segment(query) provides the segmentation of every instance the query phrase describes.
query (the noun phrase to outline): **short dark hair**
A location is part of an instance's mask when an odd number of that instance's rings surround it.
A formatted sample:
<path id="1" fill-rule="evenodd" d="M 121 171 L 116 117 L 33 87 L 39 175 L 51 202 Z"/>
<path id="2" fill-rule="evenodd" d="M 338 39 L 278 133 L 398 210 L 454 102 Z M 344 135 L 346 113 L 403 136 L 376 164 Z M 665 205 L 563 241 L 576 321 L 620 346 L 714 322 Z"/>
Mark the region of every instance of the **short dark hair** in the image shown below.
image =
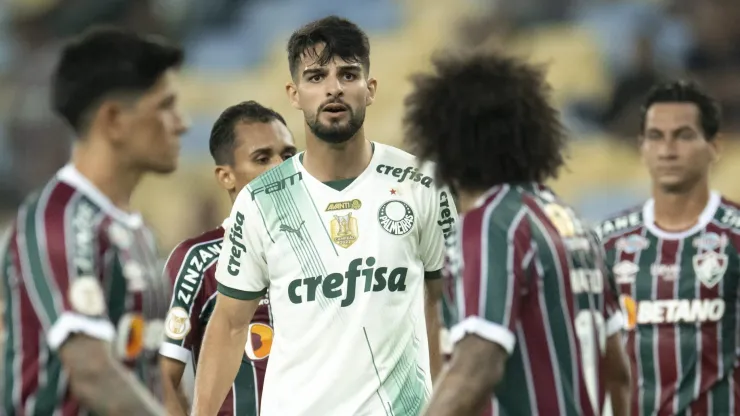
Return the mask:
<path id="1" fill-rule="evenodd" d="M 643 134 L 646 127 L 646 119 L 647 113 L 652 105 L 659 103 L 687 103 L 694 104 L 698 109 L 700 113 L 700 118 L 699 123 L 706 139 L 711 141 L 716 137 L 720 129 L 721 117 L 721 108 L 718 102 L 707 93 L 695 82 L 687 80 L 674 80 L 655 85 L 649 92 L 641 111 L 641 126 L 640 130 Z"/>
<path id="2" fill-rule="evenodd" d="M 166 70 L 180 66 L 184 58 L 184 54 L 182 50 L 159 39 L 142 36 L 132 32 L 108 26 L 98 26 L 87 31 L 65 45 L 61 53 L 61 57 L 53 75 L 52 86 L 52 107 L 78 134 L 87 128 L 88 115 L 104 99 L 113 94 L 141 93 L 152 87 Z"/>
<path id="3" fill-rule="evenodd" d="M 338 57 L 347 62 L 360 63 L 363 67 L 365 74 L 369 73 L 370 65 L 370 45 L 367 35 L 354 23 L 346 19 L 336 16 L 329 16 L 322 19 L 311 22 L 296 30 L 291 36 L 287 45 L 288 59 L 291 76 L 295 79 L 297 75 L 298 67 L 304 54 L 315 55 L 318 65 L 326 65 L 333 57 Z M 325 44 L 324 50 L 316 56 L 313 48 L 320 44 Z"/>
<path id="4" fill-rule="evenodd" d="M 497 53 L 476 52 L 461 56 L 437 55 L 432 60 L 434 74 L 416 74 L 412 79 L 414 89 L 405 100 L 404 124 L 406 141 L 417 156 L 424 160 L 436 161 L 436 177 L 444 183 L 458 186 L 462 189 L 481 190 L 498 184 L 535 181 L 540 182 L 556 177 L 564 161 L 565 134 L 557 111 L 549 102 L 550 86 L 545 82 L 543 70 L 512 57 Z"/>
<path id="5" fill-rule="evenodd" d="M 227 164 L 231 165 L 234 161 L 233 152 L 235 144 L 235 127 L 238 122 L 267 123 L 277 120 L 287 127 L 287 123 L 281 115 L 272 109 L 263 106 L 255 101 L 251 100 L 231 106 L 224 110 L 214 124 L 211 131 L 209 143 L 210 152 L 216 164 L 222 165 Z"/>

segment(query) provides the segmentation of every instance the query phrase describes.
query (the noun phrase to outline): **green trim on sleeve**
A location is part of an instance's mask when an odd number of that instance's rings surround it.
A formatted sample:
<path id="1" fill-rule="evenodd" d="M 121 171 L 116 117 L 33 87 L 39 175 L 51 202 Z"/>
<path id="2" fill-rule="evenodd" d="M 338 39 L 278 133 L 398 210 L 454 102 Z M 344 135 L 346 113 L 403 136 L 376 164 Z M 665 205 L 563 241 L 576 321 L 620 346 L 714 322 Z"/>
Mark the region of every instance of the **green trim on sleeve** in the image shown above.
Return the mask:
<path id="1" fill-rule="evenodd" d="M 425 271 L 424 275 L 424 279 L 427 280 L 437 280 L 442 278 L 442 274 L 441 269 L 440 270 L 432 271 Z"/>
<path id="2" fill-rule="evenodd" d="M 243 291 L 225 286 L 218 282 L 217 288 L 218 292 L 224 295 L 235 299 L 242 300 L 253 300 L 258 299 L 265 295 L 268 289 L 264 289 L 258 292 Z"/>

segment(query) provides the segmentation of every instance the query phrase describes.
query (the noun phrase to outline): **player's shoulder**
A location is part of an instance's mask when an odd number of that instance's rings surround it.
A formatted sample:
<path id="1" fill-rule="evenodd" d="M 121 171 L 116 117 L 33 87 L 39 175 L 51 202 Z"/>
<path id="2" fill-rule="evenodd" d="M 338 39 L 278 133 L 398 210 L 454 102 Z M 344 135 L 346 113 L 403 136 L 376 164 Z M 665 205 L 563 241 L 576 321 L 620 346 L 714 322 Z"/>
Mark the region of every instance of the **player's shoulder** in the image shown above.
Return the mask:
<path id="1" fill-rule="evenodd" d="M 401 149 L 385 144 L 374 142 L 376 155 L 373 159 L 371 168 L 378 179 L 401 184 L 407 183 L 413 186 L 414 189 L 435 191 L 438 185 L 434 182 L 434 176 L 435 164 L 430 161 L 422 161 L 417 157 Z"/>
<path id="2" fill-rule="evenodd" d="M 644 223 L 643 209 L 645 204 L 643 203 L 617 212 L 609 216 L 605 219 L 596 223 L 593 229 L 600 240 L 605 244 L 609 241 L 620 237 L 626 233 L 631 232 L 638 228 L 642 227 Z"/>
<path id="3" fill-rule="evenodd" d="M 517 218 L 524 218 L 527 212 L 527 200 L 534 201 L 534 196 L 519 187 L 508 184 L 493 186 L 481 196 L 474 205 L 474 207 L 465 214 L 465 221 L 467 222 L 476 217 L 483 224 L 494 227 L 508 229 L 513 225 L 521 223 Z"/>
<path id="4" fill-rule="evenodd" d="M 735 229 L 740 229 L 740 203 L 734 201 L 722 195 L 716 194 L 719 202 L 715 216 L 716 220 L 723 226 Z"/>
<path id="5" fill-rule="evenodd" d="M 205 232 L 197 236 L 185 240 L 177 244 L 170 254 L 166 262 L 166 269 L 171 270 L 178 270 L 182 264 L 187 262 L 188 258 L 195 256 L 203 257 L 204 252 L 207 256 L 218 255 L 224 238 L 225 231 L 223 227 L 219 227 Z"/>

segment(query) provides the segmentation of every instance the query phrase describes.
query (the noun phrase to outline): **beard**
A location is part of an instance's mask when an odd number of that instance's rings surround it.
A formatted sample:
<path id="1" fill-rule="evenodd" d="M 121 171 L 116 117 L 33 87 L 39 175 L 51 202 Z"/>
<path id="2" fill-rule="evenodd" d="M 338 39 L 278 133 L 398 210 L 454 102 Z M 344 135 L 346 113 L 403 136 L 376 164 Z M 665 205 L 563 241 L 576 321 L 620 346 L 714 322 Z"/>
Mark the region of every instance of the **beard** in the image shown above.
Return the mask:
<path id="1" fill-rule="evenodd" d="M 347 122 L 337 121 L 333 121 L 328 124 L 324 124 L 319 120 L 322 110 L 318 110 L 312 119 L 307 118 L 306 121 L 311 131 L 316 137 L 325 142 L 332 144 L 340 144 L 345 142 L 352 138 L 363 125 L 365 116 L 365 109 L 363 108 L 356 112 L 350 107 L 345 105 L 349 118 Z"/>

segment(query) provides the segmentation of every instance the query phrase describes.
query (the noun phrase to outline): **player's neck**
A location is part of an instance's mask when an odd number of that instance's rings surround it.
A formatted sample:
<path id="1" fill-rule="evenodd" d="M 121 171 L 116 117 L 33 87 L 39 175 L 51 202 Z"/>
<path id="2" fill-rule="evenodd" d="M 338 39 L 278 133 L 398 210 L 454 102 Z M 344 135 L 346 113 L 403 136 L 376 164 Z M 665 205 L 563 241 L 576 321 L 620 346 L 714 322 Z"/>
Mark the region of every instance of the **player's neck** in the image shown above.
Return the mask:
<path id="1" fill-rule="evenodd" d="M 710 190 L 707 181 L 703 181 L 685 192 L 679 193 L 673 193 L 665 192 L 657 188 L 653 190 L 654 208 L 654 219 L 656 226 L 666 231 L 673 232 L 679 232 L 689 229 L 696 224 L 699 218 L 709 201 L 710 197 Z"/>
<path id="2" fill-rule="evenodd" d="M 463 214 L 475 208 L 475 206 L 479 200 L 488 190 L 467 190 L 459 189 L 458 192 L 457 206 L 459 214 Z"/>
<path id="3" fill-rule="evenodd" d="M 71 161 L 75 168 L 118 208 L 129 212 L 131 195 L 141 179 L 141 172 L 135 171 L 122 165 L 113 154 L 111 150 L 99 145 L 98 146 L 88 143 L 74 145 Z"/>
<path id="4" fill-rule="evenodd" d="M 313 177 L 322 182 L 356 178 L 366 169 L 370 162 L 373 152 L 371 143 L 365 139 L 363 129 L 360 129 L 355 136 L 346 142 L 339 144 L 333 144 L 327 143 L 317 138 L 311 133 L 307 131 L 306 142 L 306 149 L 303 159 L 303 166 Z"/>

